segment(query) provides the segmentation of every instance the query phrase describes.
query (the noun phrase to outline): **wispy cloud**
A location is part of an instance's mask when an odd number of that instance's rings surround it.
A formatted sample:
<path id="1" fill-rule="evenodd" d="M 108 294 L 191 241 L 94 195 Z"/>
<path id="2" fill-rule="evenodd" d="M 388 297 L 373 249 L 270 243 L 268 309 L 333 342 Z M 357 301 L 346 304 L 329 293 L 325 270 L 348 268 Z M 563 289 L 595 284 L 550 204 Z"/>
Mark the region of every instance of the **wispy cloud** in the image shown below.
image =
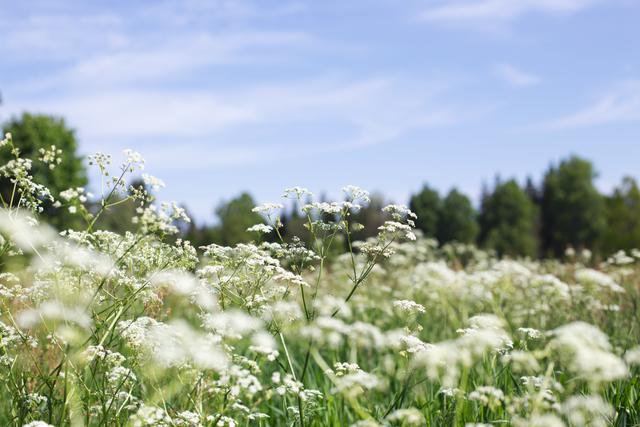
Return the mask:
<path id="1" fill-rule="evenodd" d="M 256 83 L 250 87 L 221 89 L 176 90 L 156 88 L 145 90 L 121 90 L 83 85 L 60 96 L 41 100 L 37 95 L 12 103 L 10 113 L 25 109 L 54 113 L 67 117 L 70 123 L 79 128 L 82 137 L 89 140 L 170 138 L 174 140 L 219 140 L 222 132 L 236 131 L 240 138 L 249 131 L 260 127 L 278 128 L 284 126 L 289 128 L 284 136 L 290 141 L 296 140 L 303 145 L 301 128 L 332 127 L 341 129 L 338 146 L 343 149 L 392 141 L 413 130 L 455 124 L 464 118 L 465 112 L 441 99 L 446 89 L 446 83 L 427 85 L 414 79 L 395 77 L 348 78 L 331 75 L 312 79 L 272 83 Z"/>
<path id="2" fill-rule="evenodd" d="M 418 17 L 423 20 L 451 24 L 469 24 L 495 21 L 510 21 L 530 13 L 563 14 L 577 12 L 595 4 L 600 0 L 452 0 L 447 0 L 426 9 Z"/>
<path id="3" fill-rule="evenodd" d="M 359 73 L 338 74 L 328 70 L 307 71 L 301 77 L 287 71 L 287 65 L 296 63 L 296 58 L 309 58 L 310 52 L 322 52 L 329 47 L 310 33 L 258 24 L 252 21 L 293 14 L 305 9 L 304 3 L 288 2 L 272 8 L 258 7 L 258 3 L 246 0 L 162 0 L 153 4 L 130 3 L 118 9 L 86 8 L 79 3 L 76 8 L 41 6 L 33 14 L 25 8 L 21 26 L 14 23 L 3 29 L 6 43 L 0 44 L 0 53 L 12 58 L 41 61 L 47 68 L 47 72 L 21 76 L 19 82 L 6 92 L 8 101 L 2 108 L 2 118 L 25 110 L 62 115 L 78 130 L 87 152 L 107 142 L 114 150 L 135 142 L 136 146 L 154 142 L 154 150 L 161 150 L 168 141 L 179 141 L 193 152 L 216 146 L 221 156 L 199 156 L 189 162 L 218 165 L 268 161 L 270 156 L 297 155 L 307 150 L 344 150 L 395 141 L 413 131 L 458 123 L 468 114 L 441 96 L 449 84 L 439 82 L 426 84 L 423 76 Z M 264 65 L 281 71 L 276 75 L 262 76 Z M 237 71 L 253 76 L 249 78 L 228 78 Z M 326 142 L 320 129 L 330 133 Z M 249 150 L 260 155 L 242 155 Z"/>
<path id="4" fill-rule="evenodd" d="M 279 7 L 265 8 L 246 0 L 161 0 L 153 2 L 125 2 L 116 7 L 101 6 L 93 7 L 79 0 L 70 0 L 50 3 L 34 0 L 32 9 L 13 4 L 0 7 L 0 16 L 3 22 L 3 41 L 0 45 L 0 53 L 15 61 L 25 59 L 31 62 L 40 62 L 52 60 L 58 63 L 81 60 L 100 61 L 103 57 L 129 59 L 127 53 L 152 56 L 161 50 L 175 51 L 181 48 L 186 53 L 178 58 L 183 60 L 190 54 L 216 58 L 239 49 L 268 46 L 276 44 L 291 43 L 293 39 L 298 39 L 301 33 L 282 30 L 258 30 L 254 20 L 294 13 L 300 9 L 296 3 L 282 2 Z"/>
<path id="5" fill-rule="evenodd" d="M 279 53 L 286 47 L 289 53 L 297 47 L 309 47 L 312 42 L 312 37 L 302 32 L 256 31 L 239 32 L 216 34 L 204 32 L 190 32 L 177 35 L 169 40 L 159 42 L 149 41 L 132 47 L 122 48 L 97 55 L 88 55 L 79 59 L 48 78 L 41 78 L 27 86 L 32 90 L 41 90 L 46 87 L 64 89 L 83 86 L 100 87 L 130 85 L 147 85 L 181 77 L 184 81 L 193 72 L 215 66 L 261 64 L 273 63 L 279 59 Z"/>
<path id="6" fill-rule="evenodd" d="M 34 61 L 45 61 L 49 60 L 66 61 L 77 59 L 92 51 L 111 51 L 128 45 L 131 41 L 125 29 L 124 21 L 119 15 L 108 12 L 76 13 L 78 14 L 57 12 L 49 14 L 28 14 L 12 19 L 8 16 L 4 17 L 3 34 L 3 41 L 0 45 L 0 54 L 15 61 L 25 60 Z M 3 17 L 0 11 L 0 18 Z"/>
<path id="7" fill-rule="evenodd" d="M 577 111 L 546 123 L 543 127 L 547 129 L 563 129 L 608 124 L 613 123 L 640 122 L 640 80 L 629 80 L 615 85 L 602 95 L 593 103 Z"/>
<path id="8" fill-rule="evenodd" d="M 500 63 L 493 66 L 493 71 L 496 76 L 504 81 L 511 86 L 522 87 L 530 86 L 538 84 L 541 80 L 539 76 L 524 71 L 508 63 Z"/>

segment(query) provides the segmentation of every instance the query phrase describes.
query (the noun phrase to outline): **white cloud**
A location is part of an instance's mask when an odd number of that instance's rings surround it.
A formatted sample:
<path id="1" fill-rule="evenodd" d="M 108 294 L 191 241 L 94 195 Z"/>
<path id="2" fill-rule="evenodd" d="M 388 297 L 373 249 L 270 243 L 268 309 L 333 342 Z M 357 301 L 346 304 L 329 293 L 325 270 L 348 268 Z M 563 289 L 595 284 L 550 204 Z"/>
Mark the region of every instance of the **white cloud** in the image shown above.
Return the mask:
<path id="1" fill-rule="evenodd" d="M 633 122 L 640 121 L 640 80 L 631 80 L 617 84 L 611 88 L 593 103 L 575 112 L 545 124 L 543 128 L 552 129 L 562 129 L 616 123 Z"/>
<path id="2" fill-rule="evenodd" d="M 537 76 L 519 69 L 512 65 L 507 63 L 501 63 L 495 65 L 493 70 L 496 76 L 502 79 L 508 84 L 512 86 L 522 87 L 535 85 L 540 82 L 540 78 Z"/>
<path id="3" fill-rule="evenodd" d="M 258 83 L 246 88 L 179 90 L 156 88 L 138 90 L 106 88 L 82 85 L 59 96 L 45 100 L 33 95 L 6 106 L 13 113 L 25 110 L 55 113 L 68 118 L 71 124 L 78 127 L 83 138 L 154 138 L 160 135 L 175 138 L 211 137 L 220 132 L 235 129 L 240 133 L 247 130 L 247 126 L 279 126 L 297 123 L 336 126 L 350 129 L 350 141 L 357 146 L 390 141 L 413 129 L 447 125 L 457 122 L 462 115 L 456 113 L 455 108 L 437 100 L 439 92 L 445 89 L 402 78 L 376 78 L 354 79 L 332 76 L 279 83 Z"/>
<path id="4" fill-rule="evenodd" d="M 0 44 L 0 54 L 13 59 L 22 53 L 27 60 L 32 52 L 46 71 L 18 77 L 18 83 L 5 90 L 6 102 L 0 111 L 4 117 L 26 110 L 61 115 L 78 130 L 84 150 L 91 151 L 100 144 L 116 147 L 154 143 L 159 151 L 169 141 L 192 145 L 191 152 L 215 146 L 222 148 L 220 157 L 199 156 L 197 161 L 209 164 L 266 161 L 268 152 L 295 154 L 305 150 L 291 150 L 292 146 L 313 150 L 341 150 L 394 141 L 416 130 L 454 124 L 464 120 L 466 113 L 439 96 L 448 86 L 441 83 L 426 84 L 423 76 L 345 76 L 312 71 L 317 77 L 293 78 L 286 65 L 302 58 L 307 59 L 328 46 L 307 33 L 279 29 L 246 21 L 265 15 L 256 9 L 257 3 L 244 0 L 162 0 L 152 5 L 127 4 L 114 13 L 82 7 L 56 9 L 55 14 L 38 7 L 33 14 L 28 8 L 21 25 L 13 23 L 4 29 L 7 43 Z M 305 7 L 301 2 L 289 2 L 267 12 L 268 16 L 293 14 Z M 236 69 L 252 77 L 232 76 Z M 259 66 L 269 63 L 264 77 Z M 248 148 L 259 155 L 246 156 Z"/>
<path id="5" fill-rule="evenodd" d="M 451 0 L 446 0 L 435 6 L 428 8 L 421 13 L 419 18 L 428 21 L 457 24 L 492 21 L 510 21 L 518 18 L 526 14 L 533 13 L 561 14 L 577 12 L 593 5 L 600 0 Z"/>
<path id="6" fill-rule="evenodd" d="M 95 7 L 78 0 L 44 3 L 34 0 L 32 7 L 23 7 L 19 4 L 0 8 L 0 17 L 3 23 L 0 54 L 14 60 L 41 61 L 53 60 L 59 63 L 67 61 L 94 61 L 135 59 L 134 56 L 157 56 L 159 51 L 172 51 L 178 60 L 184 60 L 188 54 L 200 55 L 200 62 L 209 57 L 220 60 L 228 60 L 229 54 L 240 50 L 295 43 L 305 34 L 281 30 L 256 30 L 261 25 L 255 25 L 253 21 L 295 12 L 296 3 L 283 3 L 277 8 L 259 7 L 252 2 L 243 0 L 161 0 L 145 3 L 125 2 L 116 9 L 104 5 Z M 180 50 L 185 52 L 177 56 Z"/>
<path id="7" fill-rule="evenodd" d="M 255 64 L 276 61 L 278 49 L 309 45 L 311 37 L 304 33 L 288 32 L 247 32 L 218 34 L 202 33 L 187 33 L 179 35 L 164 43 L 152 42 L 136 48 L 122 49 L 97 55 L 88 55 L 50 78 L 29 87 L 40 88 L 43 84 L 51 87 L 88 86 L 101 86 L 129 84 L 146 84 L 176 77 L 182 77 L 195 70 L 213 66 L 240 64 Z"/>
<path id="8" fill-rule="evenodd" d="M 3 41 L 0 45 L 0 53 L 13 60 L 20 60 L 25 59 L 31 61 L 35 59 L 39 61 L 53 60 L 60 61 L 76 59 L 96 50 L 107 51 L 127 45 L 130 41 L 124 29 L 124 22 L 118 15 L 104 12 L 97 12 L 90 14 L 79 14 L 75 15 L 63 13 L 41 14 L 32 14 L 14 19 L 7 18 L 3 27 Z"/>
<path id="9" fill-rule="evenodd" d="M 148 90 L 107 90 L 98 92 L 73 93 L 47 101 L 32 99 L 8 105 L 13 112 L 26 111 L 45 112 L 63 116 L 75 127 L 79 129 L 81 135 L 86 139 L 103 138 L 152 138 L 161 135 L 186 137 L 214 132 L 237 123 L 245 123 L 253 118 L 253 113 L 247 109 L 224 102 L 216 96 L 196 91 Z"/>

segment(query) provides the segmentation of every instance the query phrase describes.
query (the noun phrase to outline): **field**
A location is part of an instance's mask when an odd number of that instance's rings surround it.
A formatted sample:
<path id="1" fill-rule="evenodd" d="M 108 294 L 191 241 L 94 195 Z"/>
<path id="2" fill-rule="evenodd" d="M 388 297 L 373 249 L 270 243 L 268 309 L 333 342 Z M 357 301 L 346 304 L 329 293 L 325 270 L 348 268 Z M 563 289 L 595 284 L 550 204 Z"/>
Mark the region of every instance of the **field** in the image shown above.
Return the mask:
<path id="1" fill-rule="evenodd" d="M 631 426 L 640 424 L 640 253 L 619 253 L 604 262 L 595 262 L 588 251 L 568 251 L 564 260 L 503 260 L 469 245 L 442 245 L 413 233 L 413 215 L 405 206 L 391 205 L 384 208 L 388 218 L 376 237 L 365 242 L 352 241 L 352 233 L 360 227 L 350 217 L 369 197 L 358 187 L 345 187 L 345 199 L 334 203 L 308 201 L 309 194 L 302 188 L 287 189 L 284 198 L 299 200 L 311 239 L 278 240 L 280 203 L 256 206 L 266 223 L 254 226 L 255 243 L 226 247 L 211 245 L 199 248 L 174 237 L 179 223 L 189 220 L 176 204 L 156 202 L 147 190 L 130 191 L 124 183 L 141 169 L 142 159 L 132 151 L 122 165 L 114 168 L 106 154 L 90 158 L 104 176 L 97 211 L 87 208 L 88 193 L 80 187 L 53 196 L 31 179 L 27 162 L 19 157 L 1 170 L 14 181 L 14 191 L 0 213 L 0 364 L 0 425 L 177 426 L 426 426 Z M 137 232 L 120 235 L 94 227 L 98 217 L 123 200 L 135 200 Z M 36 217 L 46 202 L 56 203 L 87 223 L 82 231 L 55 232 Z M 161 187 L 160 180 L 144 174 L 148 188 Z M 275 242 L 263 240 L 265 234 L 276 235 Z M 8 138 L 0 149 L 12 148 Z"/>

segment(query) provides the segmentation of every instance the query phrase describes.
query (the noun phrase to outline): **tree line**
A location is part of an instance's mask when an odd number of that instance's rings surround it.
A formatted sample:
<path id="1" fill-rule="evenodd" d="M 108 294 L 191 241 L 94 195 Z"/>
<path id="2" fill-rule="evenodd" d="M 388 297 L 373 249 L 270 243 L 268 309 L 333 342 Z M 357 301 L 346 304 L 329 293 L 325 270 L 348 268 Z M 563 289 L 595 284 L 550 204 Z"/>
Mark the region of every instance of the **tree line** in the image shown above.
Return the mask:
<path id="1" fill-rule="evenodd" d="M 427 184 L 410 197 L 409 206 L 418 216 L 416 226 L 425 235 L 436 239 L 442 244 L 449 242 L 473 243 L 506 256 L 552 257 L 562 256 L 567 248 L 584 249 L 605 256 L 622 249 L 640 248 L 640 190 L 634 177 L 625 177 L 611 194 L 601 194 L 595 186 L 596 170 L 591 162 L 577 156 L 572 156 L 548 168 L 537 186 L 530 177 L 522 186 L 514 179 L 496 179 L 493 185 L 483 189 L 479 207 L 475 208 L 468 196 L 454 188 L 444 195 Z M 87 174 L 81 158 L 78 154 L 75 134 L 61 118 L 26 113 L 5 123 L 3 131 L 12 133 L 15 144 L 26 157 L 37 158 L 40 151 L 54 145 L 64 153 L 62 163 L 52 171 L 35 161 L 30 172 L 56 194 L 68 188 L 88 185 Z M 213 225 L 193 223 L 183 228 L 182 235 L 197 245 L 213 243 L 228 245 L 251 241 L 257 237 L 246 229 L 264 219 L 252 210 L 256 203 L 248 192 L 222 203 L 214 210 L 217 220 Z M 386 219 L 381 211 L 385 198 L 373 195 L 371 203 L 354 215 L 353 220 L 364 225 L 354 238 L 363 239 L 376 233 L 378 228 Z M 134 228 L 129 219 L 134 216 L 136 207 L 123 202 L 102 217 L 98 226 L 120 232 Z M 292 204 L 283 211 L 281 235 L 286 239 L 296 235 L 305 237 L 305 219 L 297 205 Z M 72 216 L 60 214 L 53 205 L 45 205 L 45 218 L 59 228 L 76 227 Z M 0 177 L 0 195 L 10 198 L 11 184 L 6 178 Z M 0 150 L 0 161 L 4 164 L 10 160 L 10 154 Z M 134 187 L 143 183 L 131 183 Z"/>
<path id="2" fill-rule="evenodd" d="M 579 249 L 588 249 L 599 255 L 608 255 L 620 250 L 629 250 L 640 247 L 640 192 L 637 181 L 632 177 L 625 177 L 610 195 L 601 194 L 594 184 L 596 173 L 592 162 L 574 155 L 547 169 L 539 185 L 535 185 L 530 177 L 522 187 L 514 178 L 505 181 L 497 179 L 492 188 L 483 188 L 479 209 L 474 209 L 469 199 L 454 189 L 442 199 L 436 190 L 426 185 L 410 198 L 410 207 L 417 213 L 419 220 L 417 225 L 426 235 L 434 237 L 442 243 L 454 240 L 478 245 L 508 256 L 553 257 L 561 256 L 568 248 Z"/>

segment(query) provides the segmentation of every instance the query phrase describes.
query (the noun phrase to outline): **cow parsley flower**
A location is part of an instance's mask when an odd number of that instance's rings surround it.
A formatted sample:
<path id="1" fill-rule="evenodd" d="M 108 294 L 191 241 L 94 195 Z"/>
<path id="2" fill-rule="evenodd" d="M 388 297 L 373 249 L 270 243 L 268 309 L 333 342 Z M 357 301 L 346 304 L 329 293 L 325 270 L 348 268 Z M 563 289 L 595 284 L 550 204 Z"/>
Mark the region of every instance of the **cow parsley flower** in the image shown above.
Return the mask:
<path id="1" fill-rule="evenodd" d="M 534 328 L 529 328 L 521 327 L 519 328 L 518 329 L 518 333 L 519 332 L 527 338 L 530 339 L 538 339 L 542 337 L 542 332 Z"/>
<path id="2" fill-rule="evenodd" d="M 277 203 L 264 203 L 262 204 L 257 206 L 252 209 L 252 212 L 258 213 L 262 213 L 268 215 L 270 215 L 277 211 L 278 211 L 284 208 L 285 207 L 281 204 Z"/>
<path id="3" fill-rule="evenodd" d="M 142 404 L 137 412 L 130 417 L 130 422 L 133 427 L 146 427 L 148 426 L 169 427 L 173 425 L 173 421 L 169 415 L 161 408 Z"/>
<path id="4" fill-rule="evenodd" d="M 350 202 L 359 201 L 365 203 L 370 203 L 370 197 L 369 192 L 357 186 L 351 185 L 343 187 L 342 191 L 344 192 Z"/>
<path id="5" fill-rule="evenodd" d="M 558 351 L 559 355 L 566 363 L 570 371 L 581 376 L 590 383 L 597 384 L 613 381 L 627 376 L 628 372 L 627 366 L 622 359 L 610 352 L 611 348 L 607 335 L 594 326 L 583 322 L 574 322 L 551 331 L 553 338 L 549 344 L 550 348 Z"/>
<path id="6" fill-rule="evenodd" d="M 397 300 L 393 302 L 393 307 L 400 311 L 411 313 L 425 313 L 426 311 L 425 307 L 421 304 L 416 303 L 415 301 L 409 300 Z"/>
<path id="7" fill-rule="evenodd" d="M 581 396 L 573 396 L 566 400 L 561 406 L 561 412 L 568 418 L 572 425 L 579 426 L 605 427 L 609 425 L 609 421 L 615 412 L 611 405 L 603 400 L 601 396 L 597 395 L 593 395 Z"/>
<path id="8" fill-rule="evenodd" d="M 590 285 L 597 286 L 610 289 L 611 291 L 621 293 L 625 292 L 623 288 L 618 284 L 617 284 L 613 278 L 606 274 L 596 270 L 586 268 L 575 271 L 575 277 L 578 282 L 586 285 Z"/>
<path id="9" fill-rule="evenodd" d="M 48 166 L 51 171 L 62 162 L 62 150 L 58 148 L 57 149 L 55 145 L 51 145 L 49 149 L 41 148 L 39 150 L 40 155 L 39 160 Z"/>
<path id="10" fill-rule="evenodd" d="M 296 187 L 289 188 L 285 189 L 285 190 L 282 196 L 284 198 L 293 198 L 298 200 L 302 200 L 302 198 L 306 196 L 308 197 L 312 197 L 313 195 L 308 189 L 301 187 L 296 186 Z"/>
<path id="11" fill-rule="evenodd" d="M 425 425 L 426 421 L 424 416 L 418 409 L 414 408 L 407 408 L 403 409 L 399 409 L 392 412 L 385 418 L 389 421 L 402 423 L 402 425 L 417 425 L 415 426 Z"/>
<path id="12" fill-rule="evenodd" d="M 335 378 L 335 387 L 330 391 L 333 393 L 341 393 L 347 396 L 352 397 L 358 396 L 368 390 L 380 388 L 383 386 L 382 381 L 375 375 L 358 369 L 357 371 L 345 374 Z"/>
<path id="13" fill-rule="evenodd" d="M 154 190 L 158 190 L 165 187 L 165 182 L 160 179 L 152 175 L 144 173 L 142 176 L 143 182 Z"/>
<path id="14" fill-rule="evenodd" d="M 515 417 L 513 420 L 513 425 L 516 427 L 566 427 L 565 423 L 557 416 L 553 414 L 535 414 L 530 418 Z"/>
<path id="15" fill-rule="evenodd" d="M 625 352 L 624 357 L 625 361 L 630 365 L 640 365 L 640 346 L 637 346 L 630 349 Z"/>
<path id="16" fill-rule="evenodd" d="M 273 231 L 273 227 L 265 224 L 256 224 L 246 229 L 249 232 L 254 232 L 258 233 L 267 234 Z"/>
<path id="17" fill-rule="evenodd" d="M 23 427 L 54 427 L 53 425 L 46 423 L 48 422 L 41 421 L 37 420 L 39 421 L 33 421 L 23 425 Z"/>
<path id="18" fill-rule="evenodd" d="M 480 386 L 468 395 L 468 399 L 472 401 L 477 401 L 481 405 L 486 406 L 492 409 L 499 407 L 503 402 L 505 398 L 503 391 L 494 387 L 490 386 Z"/>

